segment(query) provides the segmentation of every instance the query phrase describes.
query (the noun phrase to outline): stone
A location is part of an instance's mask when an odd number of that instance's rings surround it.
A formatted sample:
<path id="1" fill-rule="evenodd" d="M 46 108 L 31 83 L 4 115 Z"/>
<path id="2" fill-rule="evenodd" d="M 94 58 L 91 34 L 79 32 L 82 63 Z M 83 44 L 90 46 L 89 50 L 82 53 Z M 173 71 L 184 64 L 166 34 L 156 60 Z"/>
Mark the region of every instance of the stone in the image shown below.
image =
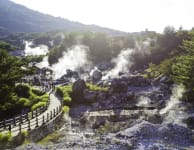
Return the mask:
<path id="1" fill-rule="evenodd" d="M 102 72 L 99 70 L 95 70 L 92 75 L 93 82 L 94 81 L 100 81 L 102 77 Z"/>
<path id="2" fill-rule="evenodd" d="M 128 88 L 127 83 L 125 82 L 123 82 L 117 79 L 114 79 L 111 83 L 111 90 L 114 94 L 115 93 L 127 92 Z"/>
<path id="3" fill-rule="evenodd" d="M 99 92 L 97 95 L 97 100 L 99 101 L 103 101 L 107 99 L 108 99 L 108 93 L 103 92 Z"/>
<path id="4" fill-rule="evenodd" d="M 98 93 L 94 91 L 92 91 L 84 90 L 84 94 L 83 99 L 84 97 L 85 102 L 92 103 L 96 101 L 97 99 L 97 95 Z"/>
<path id="5" fill-rule="evenodd" d="M 75 81 L 72 87 L 72 97 L 74 102 L 82 102 L 83 100 L 84 95 L 84 91 L 86 88 L 86 84 L 84 80 L 80 79 L 77 79 L 79 80 Z"/>

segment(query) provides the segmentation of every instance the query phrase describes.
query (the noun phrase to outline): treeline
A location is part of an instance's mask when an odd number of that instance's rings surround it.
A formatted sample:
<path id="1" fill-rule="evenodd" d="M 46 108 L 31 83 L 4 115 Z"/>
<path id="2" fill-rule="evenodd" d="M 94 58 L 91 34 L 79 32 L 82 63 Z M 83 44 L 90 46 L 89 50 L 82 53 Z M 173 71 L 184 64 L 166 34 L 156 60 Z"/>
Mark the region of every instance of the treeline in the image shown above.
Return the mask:
<path id="1" fill-rule="evenodd" d="M 193 101 L 194 91 L 194 29 L 189 30 L 191 31 L 182 30 L 181 28 L 177 31 L 176 31 L 171 27 L 172 28 L 167 28 L 163 34 L 159 36 L 157 44 L 153 49 L 152 55 L 150 56 L 151 60 L 149 64 L 149 68 L 148 70 L 150 77 L 155 77 L 163 75 L 168 76 L 171 80 L 173 82 L 178 84 L 182 84 L 185 86 L 186 90 L 185 96 L 184 98 L 190 101 Z"/>
<path id="2" fill-rule="evenodd" d="M 89 51 L 88 55 L 91 61 L 95 64 L 96 64 L 104 62 L 110 62 L 112 58 L 116 57 L 121 51 L 121 50 L 131 48 L 131 49 L 135 49 L 137 47 L 137 43 L 141 45 L 142 45 L 143 42 L 149 38 L 153 42 L 157 35 L 155 32 L 154 32 L 144 31 L 146 32 L 135 33 L 131 33 L 126 35 L 120 36 L 109 36 L 103 33 L 85 32 L 76 32 L 66 33 L 64 38 L 58 46 L 50 50 L 49 57 L 49 61 L 50 65 L 51 65 L 57 62 L 60 57 L 62 57 L 63 52 L 66 52 L 71 46 L 79 44 L 85 45 L 89 47 Z"/>
<path id="3" fill-rule="evenodd" d="M 30 88 L 29 86 L 17 84 L 20 83 L 21 78 L 26 75 L 35 73 L 36 71 L 35 69 L 31 69 L 27 68 L 22 70 L 22 66 L 27 66 L 28 63 L 33 60 L 39 60 L 42 58 L 36 57 L 31 57 L 21 58 L 10 56 L 7 51 L 10 46 L 5 45 L 5 43 L 0 43 L 0 119 L 21 113 L 21 111 L 25 109 L 28 110 L 33 109 L 38 106 L 37 105 L 37 104 L 46 105 L 46 101 L 48 100 L 48 95 L 38 90 Z"/>

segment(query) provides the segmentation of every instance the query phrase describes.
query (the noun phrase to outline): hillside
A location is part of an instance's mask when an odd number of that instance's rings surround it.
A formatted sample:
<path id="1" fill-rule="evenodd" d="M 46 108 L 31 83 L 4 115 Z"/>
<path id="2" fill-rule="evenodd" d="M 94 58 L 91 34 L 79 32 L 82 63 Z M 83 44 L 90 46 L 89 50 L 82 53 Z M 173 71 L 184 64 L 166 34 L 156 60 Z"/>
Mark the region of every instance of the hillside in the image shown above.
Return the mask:
<path id="1" fill-rule="evenodd" d="M 48 15 L 29 9 L 21 5 L 15 3 L 8 0 L 0 0 L 0 33 L 7 34 L 10 32 L 12 33 L 19 32 L 43 32 L 53 30 L 75 31 L 86 31 L 88 30 L 96 32 L 104 32 L 110 34 L 122 34 L 125 32 L 122 32 L 110 29 L 97 26 L 93 25 L 85 25 L 77 22 L 73 22 L 66 19 L 63 19 L 58 17 L 54 17 L 50 15 Z"/>

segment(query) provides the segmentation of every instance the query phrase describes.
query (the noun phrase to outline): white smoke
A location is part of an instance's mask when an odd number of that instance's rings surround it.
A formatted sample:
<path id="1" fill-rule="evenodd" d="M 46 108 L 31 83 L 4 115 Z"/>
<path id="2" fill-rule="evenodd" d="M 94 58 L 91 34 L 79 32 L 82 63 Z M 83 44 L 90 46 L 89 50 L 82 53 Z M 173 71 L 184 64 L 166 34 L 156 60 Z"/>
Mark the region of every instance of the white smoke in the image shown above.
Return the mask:
<path id="1" fill-rule="evenodd" d="M 58 63 L 52 65 L 51 68 L 53 71 L 54 79 L 60 78 L 62 75 L 66 74 L 66 70 L 69 69 L 74 70 L 72 71 L 78 70 L 85 65 L 88 65 L 88 61 L 89 62 L 87 57 L 88 47 L 81 45 L 77 45 L 70 48 L 67 50 L 68 51 L 63 53 L 63 57 L 58 60 Z"/>
<path id="2" fill-rule="evenodd" d="M 45 68 L 50 68 L 48 61 L 48 56 L 45 56 L 42 61 L 42 62 L 36 64 L 36 65 L 38 68 L 42 68 L 47 67 Z"/>
<path id="3" fill-rule="evenodd" d="M 103 78 L 103 80 L 105 80 L 109 78 L 109 77 L 113 78 L 118 76 L 119 72 L 128 72 L 133 63 L 132 62 L 132 58 L 131 56 L 133 52 L 133 49 L 124 49 L 126 50 L 122 50 L 118 56 L 116 58 L 112 59 L 112 62 L 116 64 L 116 66 L 106 74 Z"/>
<path id="4" fill-rule="evenodd" d="M 176 86 L 173 88 L 172 95 L 165 108 L 160 111 L 160 114 L 164 116 L 164 118 L 163 122 L 166 123 L 173 123 L 178 124 L 182 126 L 187 126 L 185 122 L 183 120 L 188 117 L 189 114 L 185 111 L 182 110 L 187 110 L 187 106 L 180 100 L 182 97 L 185 91 L 184 86 L 180 85 L 178 86 Z"/>
<path id="5" fill-rule="evenodd" d="M 177 104 L 180 103 L 180 99 L 181 99 L 185 91 L 184 86 L 182 85 L 177 85 L 175 86 L 174 86 L 172 90 L 172 94 L 169 101 L 166 106 L 165 108 L 160 111 L 160 114 L 164 114 L 166 113 L 173 107 Z"/>
<path id="6" fill-rule="evenodd" d="M 34 43 L 30 41 L 25 41 L 25 46 L 24 53 L 25 51 L 25 56 L 36 55 L 46 55 L 48 52 L 48 46 L 44 45 L 40 45 L 36 47 L 32 48 L 30 46 Z"/>

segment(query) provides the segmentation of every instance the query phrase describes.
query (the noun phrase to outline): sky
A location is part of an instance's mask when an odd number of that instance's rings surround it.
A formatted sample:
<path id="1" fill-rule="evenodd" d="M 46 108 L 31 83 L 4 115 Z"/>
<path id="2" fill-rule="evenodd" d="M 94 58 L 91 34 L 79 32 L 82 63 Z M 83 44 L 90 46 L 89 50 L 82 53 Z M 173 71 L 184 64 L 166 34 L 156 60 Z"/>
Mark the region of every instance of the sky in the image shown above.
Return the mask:
<path id="1" fill-rule="evenodd" d="M 11 0 L 20 4 L 37 11 L 59 17 L 65 18 L 70 20 L 80 22 L 86 24 L 93 24 L 118 30 L 122 31 L 131 32 L 137 32 L 146 30 L 153 31 L 162 32 L 166 26 L 174 26 L 177 30 L 181 25 L 185 29 L 191 29 L 194 25 L 194 10 L 193 8 L 194 4 L 194 0 Z"/>

